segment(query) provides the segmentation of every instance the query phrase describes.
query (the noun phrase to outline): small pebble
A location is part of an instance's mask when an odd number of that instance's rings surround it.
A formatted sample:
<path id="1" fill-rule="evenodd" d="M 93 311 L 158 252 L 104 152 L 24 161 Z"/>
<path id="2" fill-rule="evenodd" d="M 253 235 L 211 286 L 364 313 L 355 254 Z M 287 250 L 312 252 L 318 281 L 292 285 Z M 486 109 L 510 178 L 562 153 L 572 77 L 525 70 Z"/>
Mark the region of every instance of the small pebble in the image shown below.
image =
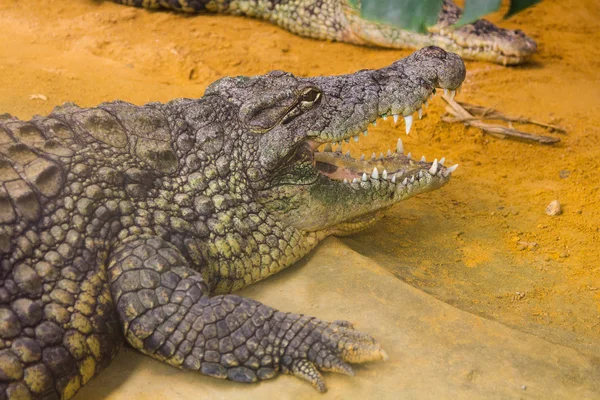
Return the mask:
<path id="1" fill-rule="evenodd" d="M 554 200 L 546 207 L 545 211 L 547 215 L 552 216 L 560 215 L 562 212 L 561 206 L 558 200 Z"/>

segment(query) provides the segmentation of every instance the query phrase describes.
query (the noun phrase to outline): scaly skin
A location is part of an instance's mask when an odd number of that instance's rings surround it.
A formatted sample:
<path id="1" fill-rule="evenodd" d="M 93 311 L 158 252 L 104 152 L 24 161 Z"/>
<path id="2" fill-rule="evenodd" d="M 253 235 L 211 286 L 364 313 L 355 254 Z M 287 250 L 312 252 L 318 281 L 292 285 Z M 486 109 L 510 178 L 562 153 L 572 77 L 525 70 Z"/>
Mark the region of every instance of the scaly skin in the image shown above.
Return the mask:
<path id="1" fill-rule="evenodd" d="M 164 8 L 187 12 L 214 12 L 248 16 L 267 20 L 291 32 L 305 37 L 389 48 L 407 48 L 416 49 L 434 45 L 455 53 L 466 59 L 482 60 L 511 65 L 525 62 L 537 49 L 536 42 L 519 30 L 509 30 L 498 27 L 486 20 L 480 20 L 456 29 L 451 27 L 461 16 L 462 10 L 449 0 L 443 0 L 443 5 L 436 24 L 430 28 L 427 34 L 417 33 L 362 19 L 358 12 L 348 4 L 348 0 L 112 0 L 118 3 L 140 7 L 157 9 Z"/>
<path id="2" fill-rule="evenodd" d="M 68 398 L 111 362 L 123 341 L 150 356 L 180 368 L 196 370 L 209 376 L 241 382 L 255 382 L 283 372 L 308 380 L 321 392 L 326 389 L 319 370 L 353 374 L 350 364 L 387 358 L 377 341 L 343 321 L 329 322 L 306 316 L 283 312 L 230 292 L 267 277 L 296 262 L 330 234 L 346 235 L 370 225 L 390 206 L 403 199 L 438 187 L 448 181 L 452 169 L 437 163 L 416 162 L 399 152 L 371 162 L 354 160 L 335 152 L 314 153 L 317 146 L 351 138 L 384 113 L 412 115 L 437 87 L 456 89 L 465 77 L 465 68 L 459 57 L 432 46 L 380 70 L 365 70 L 349 75 L 301 79 L 280 71 L 256 77 L 224 78 L 212 84 L 201 99 L 182 99 L 139 106 L 117 101 L 86 110 L 69 103 L 55 109 L 50 115 L 25 122 L 4 114 L 0 119 L 0 399 Z M 377 166 L 391 170 L 388 176 L 361 177 Z M 343 182 L 342 178 L 360 177 L 357 183 Z"/>

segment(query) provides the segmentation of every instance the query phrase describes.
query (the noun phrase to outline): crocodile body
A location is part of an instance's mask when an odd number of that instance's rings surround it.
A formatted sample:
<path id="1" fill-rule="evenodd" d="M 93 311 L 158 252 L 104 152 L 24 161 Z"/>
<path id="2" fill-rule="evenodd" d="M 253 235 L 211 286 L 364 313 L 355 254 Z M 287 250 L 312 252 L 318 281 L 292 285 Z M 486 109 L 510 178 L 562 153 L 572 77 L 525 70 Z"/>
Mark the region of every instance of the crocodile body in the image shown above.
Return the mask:
<path id="1" fill-rule="evenodd" d="M 253 382 L 274 377 L 278 372 L 289 373 L 309 381 L 322 392 L 326 388 L 319 370 L 353 374 L 349 363 L 386 359 L 378 342 L 343 321 L 331 322 L 285 312 L 229 293 L 278 272 L 308 254 L 325 236 L 350 234 L 371 225 L 394 203 L 446 184 L 454 167 L 414 160 L 403 154 L 401 141 L 393 154 L 369 161 L 357 160 L 330 149 L 330 144 L 355 137 L 383 115 L 408 117 L 420 108 L 437 86 L 454 91 L 466 75 L 461 58 L 431 46 L 380 70 L 363 70 L 351 75 L 299 78 L 279 70 L 261 76 L 224 78 L 212 84 L 201 99 L 177 99 L 166 104 L 154 103 L 139 106 L 117 101 L 86 109 L 67 102 L 48 115 L 23 122 L 6 114 L 0 118 L 0 399 L 67 399 L 111 362 L 123 342 L 150 356 L 180 368 L 195 370 L 209 376 L 241 382 Z"/>
<path id="2" fill-rule="evenodd" d="M 118 3 L 154 9 L 169 9 L 185 12 L 214 12 L 254 17 L 272 22 L 293 33 L 306 37 L 390 48 L 405 48 L 416 49 L 434 45 L 455 53 L 466 59 L 483 60 L 509 65 L 522 63 L 531 57 L 537 49 L 536 42 L 519 30 L 509 30 L 498 27 L 485 19 L 457 28 L 452 27 L 459 19 L 463 11 L 450 0 L 443 0 L 443 5 L 436 24 L 425 34 L 400 29 L 392 26 L 363 19 L 347 0 L 112 0 Z"/>

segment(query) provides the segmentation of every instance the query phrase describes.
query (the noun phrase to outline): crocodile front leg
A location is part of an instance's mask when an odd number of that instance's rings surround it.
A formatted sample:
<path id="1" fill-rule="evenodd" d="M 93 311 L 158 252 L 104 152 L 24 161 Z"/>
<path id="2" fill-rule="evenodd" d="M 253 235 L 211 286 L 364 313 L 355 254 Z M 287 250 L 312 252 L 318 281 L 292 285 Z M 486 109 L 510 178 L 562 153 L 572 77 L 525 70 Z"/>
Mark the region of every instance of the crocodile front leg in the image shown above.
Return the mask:
<path id="1" fill-rule="evenodd" d="M 289 373 L 311 382 L 320 392 L 327 390 L 319 370 L 353 375 L 352 368 L 346 363 L 358 363 L 386 359 L 386 354 L 370 335 L 356 331 L 346 322 L 328 322 L 302 315 L 281 312 L 253 300 L 230 294 L 210 297 L 207 284 L 199 273 L 190 268 L 180 252 L 172 245 L 157 237 L 126 238 L 111 256 L 108 268 L 111 291 L 126 339 L 134 347 L 146 354 L 180 368 L 196 370 L 206 375 L 246 383 L 272 378 L 279 372 Z"/>

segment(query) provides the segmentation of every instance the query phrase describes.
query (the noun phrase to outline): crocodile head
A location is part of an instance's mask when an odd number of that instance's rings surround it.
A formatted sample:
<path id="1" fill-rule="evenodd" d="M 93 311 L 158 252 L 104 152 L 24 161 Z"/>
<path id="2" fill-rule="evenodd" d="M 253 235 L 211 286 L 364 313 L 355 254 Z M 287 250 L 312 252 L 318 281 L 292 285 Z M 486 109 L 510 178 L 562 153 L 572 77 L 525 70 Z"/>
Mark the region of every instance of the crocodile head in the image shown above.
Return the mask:
<path id="1" fill-rule="evenodd" d="M 466 59 L 490 61 L 507 65 L 519 64 L 530 58 L 537 49 L 536 42 L 519 30 L 512 30 L 500 28 L 486 20 L 479 20 L 473 23 L 457 28 L 451 26 L 457 22 L 462 14 L 462 10 L 449 0 L 444 0 L 436 25 L 430 27 L 427 35 L 398 29 L 391 26 L 366 20 L 360 17 L 355 9 L 348 5 L 347 0 L 341 0 L 346 22 L 341 25 L 346 26 L 341 40 L 352 42 L 391 48 L 421 47 L 435 45 L 457 54 Z"/>
<path id="2" fill-rule="evenodd" d="M 223 78 L 207 88 L 207 94 L 218 94 L 237 107 L 241 123 L 252 139 L 243 145 L 252 149 L 253 159 L 246 171 L 256 197 L 270 213 L 286 224 L 305 232 L 350 233 L 366 226 L 386 209 L 395 203 L 421 193 L 438 188 L 449 180 L 453 167 L 448 168 L 437 160 L 432 163 L 412 159 L 403 153 L 401 141 L 391 146 L 398 151 L 388 153 L 381 158 L 356 159 L 337 151 L 331 151 L 331 145 L 358 139 L 371 123 L 382 117 L 397 118 L 404 115 L 409 125 L 413 116 L 438 87 L 449 90 L 456 90 L 465 78 L 465 68 L 461 58 L 436 47 L 427 47 L 385 68 L 374 70 L 363 70 L 349 75 L 303 78 L 279 71 L 256 77 Z M 317 151 L 322 146 L 324 151 Z"/>

